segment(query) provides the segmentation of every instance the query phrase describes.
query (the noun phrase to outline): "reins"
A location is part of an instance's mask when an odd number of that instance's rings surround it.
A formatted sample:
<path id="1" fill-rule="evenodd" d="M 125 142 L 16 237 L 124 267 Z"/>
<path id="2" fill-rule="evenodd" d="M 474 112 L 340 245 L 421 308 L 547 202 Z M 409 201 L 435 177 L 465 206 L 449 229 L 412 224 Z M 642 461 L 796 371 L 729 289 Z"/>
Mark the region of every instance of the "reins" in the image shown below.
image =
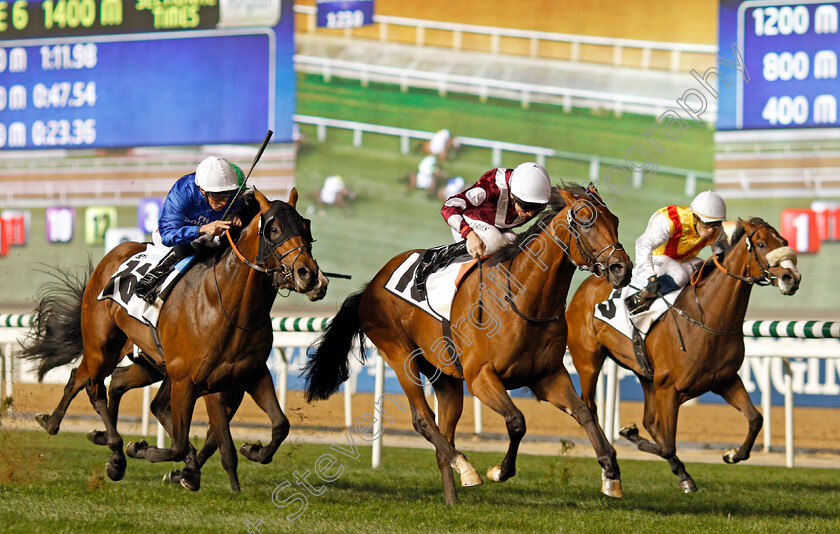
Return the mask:
<path id="1" fill-rule="evenodd" d="M 746 243 L 748 263 L 746 268 L 748 275 L 751 270 L 753 256 L 762 273 L 762 277 L 743 276 L 732 273 L 721 264 L 715 254 L 705 260 L 699 269 L 693 273 L 690 282 L 693 287 L 695 300 L 700 314 L 700 322 L 695 319 L 682 310 L 665 301 L 673 317 L 674 311 L 690 323 L 716 335 L 723 336 L 735 335 L 741 332 L 740 329 L 727 332 L 714 329 L 705 325 L 704 313 L 697 292 L 697 286 L 700 281 L 702 272 L 710 258 L 718 269 L 728 276 L 747 284 L 763 286 L 772 284 L 773 275 L 762 265 L 752 242 L 753 235 L 762 228 L 771 226 L 764 223 L 756 228 L 745 237 Z M 681 351 L 686 352 L 681 332 L 675 317 L 675 323 L 681 343 Z"/>

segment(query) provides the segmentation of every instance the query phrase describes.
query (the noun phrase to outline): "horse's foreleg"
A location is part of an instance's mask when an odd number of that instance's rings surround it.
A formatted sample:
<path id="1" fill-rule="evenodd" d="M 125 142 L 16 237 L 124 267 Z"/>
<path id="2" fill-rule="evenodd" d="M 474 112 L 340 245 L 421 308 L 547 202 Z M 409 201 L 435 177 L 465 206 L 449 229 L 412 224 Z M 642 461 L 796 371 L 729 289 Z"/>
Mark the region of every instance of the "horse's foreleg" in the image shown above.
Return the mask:
<path id="1" fill-rule="evenodd" d="M 129 390 L 149 385 L 162 379 L 164 374 L 140 364 L 134 363 L 128 366 L 116 368 L 111 377 L 111 381 L 108 390 L 108 413 L 112 424 L 116 427 L 118 418 L 119 408 L 122 396 Z M 107 445 L 107 433 L 103 431 L 93 431 L 88 434 L 88 439 L 98 445 Z"/>
<path id="2" fill-rule="evenodd" d="M 237 492 L 241 491 L 237 472 L 238 460 L 230 431 L 227 407 L 223 395 L 218 393 L 211 395 L 205 396 L 205 403 L 209 417 L 210 427 L 208 431 L 208 442 L 210 436 L 214 436 L 219 448 L 222 466 L 228 475 L 232 491 Z"/>
<path id="3" fill-rule="evenodd" d="M 36 415 L 35 420 L 51 435 L 57 434 L 60 424 L 71 402 L 75 397 L 87 384 L 89 380 L 89 376 L 84 365 L 72 370 L 67 384 L 65 387 L 63 396 L 54 412 L 50 415 L 42 413 Z"/>
<path id="4" fill-rule="evenodd" d="M 498 375 L 488 366 L 484 366 L 476 376 L 467 379 L 471 391 L 479 400 L 504 417 L 509 436 L 509 446 L 502 463 L 487 470 L 487 477 L 497 482 L 505 481 L 515 475 L 516 469 L 515 464 L 519 445 L 526 432 L 526 425 L 524 417 L 511 399 Z"/>
<path id="5" fill-rule="evenodd" d="M 288 435 L 290 427 L 289 421 L 280 408 L 272 380 L 267 367 L 263 366 L 262 372 L 247 390 L 257 404 L 269 416 L 272 426 L 272 440 L 267 446 L 252 443 L 243 445 L 240 450 L 241 454 L 250 460 L 264 464 L 271 462 L 274 454 Z"/>
<path id="6" fill-rule="evenodd" d="M 438 420 L 438 426 L 444 438 L 454 447 L 454 440 L 455 430 L 463 410 L 463 381 L 446 375 L 440 375 L 433 384 L 438 400 L 439 409 Z M 446 504 L 452 504 L 457 501 L 453 470 L 449 460 L 440 450 L 436 450 L 437 463 L 441 473 Z"/>
<path id="7" fill-rule="evenodd" d="M 603 470 L 602 491 L 605 495 L 619 498 L 624 496 L 620 478 L 620 472 L 614 448 L 606 438 L 593 413 L 583 400 L 576 393 L 570 377 L 564 367 L 556 373 L 542 380 L 535 386 L 534 391 L 539 398 L 551 403 L 560 409 L 568 413 L 583 427 L 595 450 L 597 459 Z"/>
<path id="8" fill-rule="evenodd" d="M 215 452 L 219 446 L 219 441 L 214 430 L 214 425 L 211 423 L 208 428 L 205 443 L 197 456 L 197 460 L 199 467 L 203 467 L 206 462 Z M 244 394 L 244 390 L 239 389 L 235 391 L 225 391 L 218 394 L 221 395 L 222 403 L 225 407 L 227 421 L 230 422 L 238 409 L 243 399 Z M 205 405 L 210 401 L 210 396 L 205 396 Z"/>
<path id="9" fill-rule="evenodd" d="M 189 430 L 197 396 L 194 385 L 187 378 L 176 382 L 172 382 L 170 397 L 172 424 L 172 448 L 147 447 L 144 452 L 145 459 L 151 462 L 176 461 L 184 461 L 191 452 L 191 445 L 189 441 Z"/>
<path id="10" fill-rule="evenodd" d="M 748 419 L 749 429 L 745 441 L 739 449 L 730 449 L 725 452 L 723 458 L 726 463 L 737 463 L 748 459 L 758 433 L 762 427 L 763 423 L 763 416 L 758 411 L 752 402 L 746 390 L 740 377 L 736 374 L 733 381 L 724 387 L 714 389 L 714 392 L 719 394 L 731 405 L 742 413 Z"/>
<path id="11" fill-rule="evenodd" d="M 106 473 L 111 480 L 117 481 L 121 480 L 124 476 L 126 468 L 126 459 L 123 449 L 123 441 L 116 428 L 116 423 L 111 421 L 106 398 L 106 389 L 103 380 L 88 383 L 87 388 L 91 403 L 101 418 L 106 428 L 107 444 L 113 453 L 106 466 Z"/>

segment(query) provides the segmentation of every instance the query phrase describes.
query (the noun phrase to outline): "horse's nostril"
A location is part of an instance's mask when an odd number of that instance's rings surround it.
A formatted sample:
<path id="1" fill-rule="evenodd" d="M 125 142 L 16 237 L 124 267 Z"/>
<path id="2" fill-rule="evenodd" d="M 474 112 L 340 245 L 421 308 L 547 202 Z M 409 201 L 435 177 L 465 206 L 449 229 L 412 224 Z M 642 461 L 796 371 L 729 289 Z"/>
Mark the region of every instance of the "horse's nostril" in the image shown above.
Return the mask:
<path id="1" fill-rule="evenodd" d="M 782 281 L 786 284 L 791 285 L 789 284 L 793 284 L 794 280 L 793 276 L 789 274 L 784 274 L 782 277 Z"/>
<path id="2" fill-rule="evenodd" d="M 297 275 L 299 278 L 306 279 L 310 277 L 310 272 L 307 268 L 303 267 L 301 267 L 297 269 Z"/>

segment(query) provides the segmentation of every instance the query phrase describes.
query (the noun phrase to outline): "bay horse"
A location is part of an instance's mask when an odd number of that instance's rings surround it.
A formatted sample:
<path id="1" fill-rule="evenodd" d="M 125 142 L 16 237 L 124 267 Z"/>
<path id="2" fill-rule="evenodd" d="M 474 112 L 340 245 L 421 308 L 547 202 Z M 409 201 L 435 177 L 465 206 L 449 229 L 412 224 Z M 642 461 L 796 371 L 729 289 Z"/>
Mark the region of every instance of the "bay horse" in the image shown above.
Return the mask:
<path id="1" fill-rule="evenodd" d="M 727 463 L 736 463 L 747 459 L 764 419 L 753 404 L 738 374 L 745 354 L 742 326 L 753 285 L 773 284 L 784 295 L 794 295 L 802 278 L 796 267 L 796 254 L 776 230 L 762 219 L 754 218 L 748 221 L 738 220 L 722 263 L 715 258 L 713 270 L 702 279 L 696 272 L 692 287 L 686 287 L 672 306 L 676 313 L 667 313 L 651 329 L 645 340 L 650 362 L 654 372 L 652 380 L 645 379 L 636 361 L 631 340 L 603 322 L 593 318 L 595 306 L 610 296 L 611 288 L 600 279 L 589 277 L 579 288 L 571 300 L 566 315 L 568 326 L 577 334 L 569 339 L 569 350 L 581 381 L 582 396 L 591 410 L 596 413 L 595 388 L 599 372 L 607 355 L 637 375 L 644 393 L 644 425 L 654 442 L 641 437 L 635 424 L 621 429 L 619 433 L 643 451 L 658 455 L 665 459 L 680 480 L 680 487 L 686 493 L 696 491 L 697 487 L 676 454 L 676 430 L 680 404 L 711 391 L 721 396 L 747 418 L 749 431 L 741 448 L 727 450 L 722 459 Z"/>
<path id="2" fill-rule="evenodd" d="M 503 461 L 486 472 L 489 479 L 500 482 L 515 475 L 515 457 L 526 430 L 524 417 L 511 400 L 507 390 L 528 386 L 536 396 L 570 414 L 585 429 L 604 471 L 603 493 L 616 497 L 622 496 L 619 468 L 614 451 L 585 403 L 577 394 L 563 362 L 568 331 L 563 313 L 570 282 L 577 266 L 607 277 L 613 288 L 629 284 L 632 263 L 617 238 L 618 218 L 606 208 L 592 183 L 589 188 L 573 185 L 553 189 L 551 209 L 513 243 L 496 253 L 491 261 L 468 274 L 457 292 L 451 310 L 451 336 L 442 335 L 442 322 L 384 289 L 387 281 L 414 251 L 403 252 L 390 260 L 361 292 L 348 296 L 310 356 L 306 370 L 306 400 L 329 398 L 348 377 L 348 358 L 354 338 L 368 336 L 394 371 L 410 403 L 414 429 L 434 445 L 447 505 L 456 501 L 453 467 L 459 471 L 462 487 L 483 484 L 480 474 L 454 446 L 455 429 L 463 409 L 463 380 L 472 394 L 504 417 L 511 442 Z M 426 400 L 420 373 L 430 378 L 439 402 L 438 424 Z"/>
<path id="3" fill-rule="evenodd" d="M 219 392 L 247 390 L 272 421 L 272 441 L 267 445 L 246 445 L 249 459 L 267 464 L 288 433 L 289 423 L 278 403 L 266 362 L 272 347 L 273 337 L 269 313 L 278 290 L 287 289 L 307 294 L 313 301 L 324 296 L 328 282 L 312 256 L 309 222 L 296 211 L 297 191 L 292 189 L 288 202 L 270 201 L 255 188 L 256 213 L 235 241 L 232 237 L 230 247 L 204 258 L 191 267 L 173 289 L 161 311 L 158 326 L 161 355 L 148 326 L 133 318 L 115 301 L 96 299 L 123 261 L 144 250 L 146 245 L 126 241 L 107 253 L 85 281 L 60 274 L 59 283 L 41 296 L 36 309 L 33 331 L 24 344 L 23 356 L 39 362 L 39 378 L 51 369 L 82 356 L 81 364 L 72 372 L 59 405 L 51 415 L 39 414 L 36 421 L 50 434 L 56 434 L 69 403 L 82 388 L 86 388 L 92 404 L 106 426 L 104 440 L 113 452 L 105 470 L 111 480 L 122 480 L 126 468 L 123 441 L 116 428 L 117 404 L 109 408 L 104 382 L 134 345 L 157 359 L 153 367 L 164 369 L 170 381 L 171 414 L 161 411 L 165 425 L 171 428 L 172 445 L 171 449 L 146 448 L 142 455 L 149 461 L 187 461 L 185 472 L 198 473 L 194 450 L 188 440 L 194 405 L 198 397 Z M 208 400 L 208 413 L 220 439 L 223 461 L 235 470 L 236 459 L 222 396 L 215 396 Z M 189 477 L 181 483 L 189 486 Z"/>

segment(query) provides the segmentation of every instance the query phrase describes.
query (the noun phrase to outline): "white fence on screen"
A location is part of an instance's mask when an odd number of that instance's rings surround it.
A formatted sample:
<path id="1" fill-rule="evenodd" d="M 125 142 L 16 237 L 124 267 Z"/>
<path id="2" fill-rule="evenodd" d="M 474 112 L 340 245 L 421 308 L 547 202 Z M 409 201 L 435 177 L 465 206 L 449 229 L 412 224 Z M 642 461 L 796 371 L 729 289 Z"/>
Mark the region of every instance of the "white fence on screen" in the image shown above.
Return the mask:
<path id="1" fill-rule="evenodd" d="M 645 69 L 653 69 L 658 68 L 652 58 L 654 52 L 663 52 L 669 55 L 667 66 L 660 67 L 673 71 L 686 70 L 683 64 L 683 58 L 685 54 L 711 55 L 713 61 L 718 51 L 717 45 L 655 41 L 557 33 L 456 23 L 374 14 L 373 21 L 379 25 L 379 41 L 389 41 L 388 26 L 398 26 L 414 28 L 415 34 L 414 44 L 422 46 L 428 43 L 427 30 L 434 30 L 451 33 L 451 48 L 458 50 L 463 49 L 464 35 L 488 36 L 490 40 L 489 53 L 500 53 L 502 49 L 502 39 L 527 42 L 529 57 L 540 57 L 541 47 L 548 43 L 561 43 L 569 46 L 568 60 L 575 62 L 581 61 L 581 46 L 605 47 L 611 49 L 611 63 L 615 66 L 633 66 Z M 306 32 L 316 32 L 316 6 L 298 4 L 294 6 L 294 11 L 307 17 Z M 638 64 L 630 65 L 625 60 L 625 50 L 636 50 L 640 52 Z M 353 30 L 349 28 L 344 31 L 347 36 L 352 35 Z"/>
<path id="2" fill-rule="evenodd" d="M 740 372 L 748 391 L 761 391 L 761 406 L 764 414 L 763 443 L 765 451 L 769 451 L 771 432 L 771 395 L 774 389 L 784 395 L 785 425 L 785 454 L 787 467 L 794 467 L 794 393 L 820 393 L 840 396 L 840 385 L 835 381 L 840 374 L 840 322 L 802 321 L 746 321 L 743 327 L 746 349 L 746 360 Z M 291 369 L 285 355 L 290 349 L 299 349 L 305 356 L 305 351 L 324 329 L 330 319 L 325 317 L 284 317 L 272 319 L 275 350 L 269 363 L 276 378 L 275 385 L 281 406 L 285 410 L 290 370 L 297 378 L 303 358 Z M 16 355 L 21 340 L 31 325 L 31 315 L 0 314 L 0 345 L 3 355 L 3 387 L 0 398 L 13 397 L 15 382 L 34 382 L 34 374 L 25 367 L 29 364 L 17 360 Z M 598 383 L 599 417 L 609 441 L 613 443 L 617 434 L 620 411 L 619 377 L 627 372 L 619 369 L 613 360 L 608 359 Z M 351 365 L 351 379 L 344 385 L 345 425 L 349 429 L 353 425 L 352 399 L 360 373 L 367 372 L 374 376 L 374 399 L 380 400 L 385 393 L 385 364 L 375 347 L 368 346 L 369 356 L 367 366 Z M 373 447 L 372 467 L 381 465 L 383 421 L 382 411 L 374 409 Z M 149 434 L 149 386 L 144 393 L 142 435 Z M 482 434 L 481 403 L 474 397 L 475 433 Z M 819 361 L 825 361 L 825 383 L 819 381 Z M 66 366 L 64 374 L 54 380 L 65 384 L 71 366 Z M 564 363 L 571 374 L 576 374 L 567 352 Z M 163 428 L 158 424 L 158 446 L 163 446 Z"/>

